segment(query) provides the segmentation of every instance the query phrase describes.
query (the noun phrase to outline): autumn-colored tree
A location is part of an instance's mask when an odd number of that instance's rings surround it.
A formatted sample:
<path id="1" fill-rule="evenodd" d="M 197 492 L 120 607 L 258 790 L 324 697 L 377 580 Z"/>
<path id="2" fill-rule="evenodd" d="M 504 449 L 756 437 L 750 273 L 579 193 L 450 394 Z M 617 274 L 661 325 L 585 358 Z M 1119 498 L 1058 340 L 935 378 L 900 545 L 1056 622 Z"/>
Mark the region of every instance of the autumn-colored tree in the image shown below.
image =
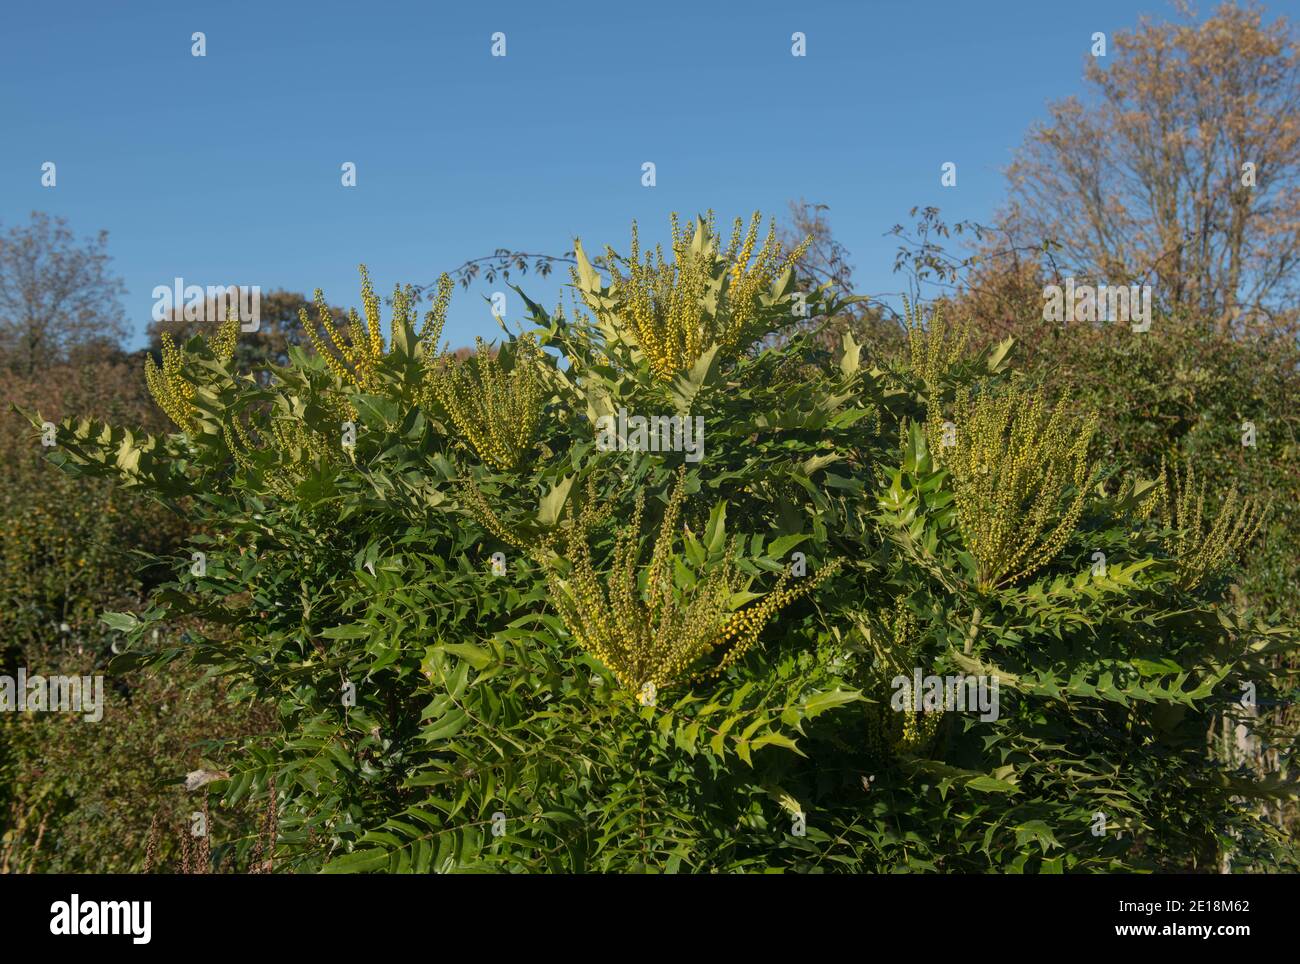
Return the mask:
<path id="1" fill-rule="evenodd" d="M 1089 278 L 1109 284 L 1151 284 L 1160 304 L 1215 320 L 1221 327 L 1286 327 L 1300 320 L 1300 289 L 1297 285 L 1300 243 L 1300 44 L 1284 17 L 1266 25 L 1259 9 L 1226 3 L 1200 23 L 1182 3 L 1183 22 L 1156 23 L 1143 19 L 1134 31 L 1114 34 L 1106 57 L 1090 57 L 1085 76 L 1096 96 L 1051 103 L 1049 120 L 1033 126 L 1009 171 L 1011 201 L 1003 223 L 1021 238 L 1049 240 L 1059 246 L 1059 260 L 1079 281 Z"/>

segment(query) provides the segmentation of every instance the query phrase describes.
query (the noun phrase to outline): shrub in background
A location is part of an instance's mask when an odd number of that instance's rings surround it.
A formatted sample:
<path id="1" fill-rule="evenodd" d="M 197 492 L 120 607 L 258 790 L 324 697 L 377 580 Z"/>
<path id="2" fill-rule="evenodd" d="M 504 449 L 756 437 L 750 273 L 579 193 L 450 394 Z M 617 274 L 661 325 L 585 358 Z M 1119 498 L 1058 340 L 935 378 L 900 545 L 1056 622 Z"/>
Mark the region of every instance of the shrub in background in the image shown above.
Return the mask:
<path id="1" fill-rule="evenodd" d="M 13 679 L 19 666 L 33 674 L 106 675 L 104 718 L 86 723 L 79 714 L 0 714 L 0 871 L 111 872 L 143 869 L 148 827 L 159 812 L 189 817 L 178 782 L 199 764 L 206 749 L 233 735 L 256 732 L 259 725 L 246 709 L 227 707 L 220 687 L 199 670 L 178 666 L 161 675 L 107 673 L 115 633 L 99 619 L 103 611 L 133 608 L 166 571 L 141 564 L 140 552 L 164 555 L 176 549 L 189 524 L 183 517 L 105 480 L 51 473 L 42 456 L 50 451 L 31 435 L 26 420 L 10 410 L 0 422 L 0 603 L 0 625 L 4 640 L 0 672 Z M 27 376 L 0 369 L 4 397 L 56 421 L 70 412 L 85 412 L 157 429 L 165 424 L 146 393 L 137 361 L 109 352 Z M 167 861 L 175 841 L 162 841 L 158 858 Z M 236 814 L 233 827 L 248 833 L 248 819 Z M 171 637 L 184 628 L 172 625 L 161 630 Z"/>

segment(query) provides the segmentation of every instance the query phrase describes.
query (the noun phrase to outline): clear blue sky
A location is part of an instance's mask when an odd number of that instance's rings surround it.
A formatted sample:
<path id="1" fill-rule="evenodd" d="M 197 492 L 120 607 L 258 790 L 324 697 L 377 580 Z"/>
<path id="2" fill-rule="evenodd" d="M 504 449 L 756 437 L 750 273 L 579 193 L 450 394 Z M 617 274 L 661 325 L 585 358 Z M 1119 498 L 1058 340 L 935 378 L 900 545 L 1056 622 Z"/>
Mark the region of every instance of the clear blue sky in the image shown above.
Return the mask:
<path id="1" fill-rule="evenodd" d="M 397 281 L 419 283 L 498 247 L 560 253 L 576 233 L 589 247 L 625 250 L 632 217 L 652 241 L 666 233 L 667 213 L 715 209 L 722 220 L 760 208 L 783 216 L 787 200 L 800 197 L 829 204 L 835 233 L 853 254 L 859 291 L 878 292 L 903 287 L 891 270 L 896 242 L 883 235 L 915 205 L 937 204 L 947 219 L 989 219 L 1003 198 L 1003 169 L 1028 126 L 1052 99 L 1080 92 L 1091 33 L 1131 28 L 1142 13 L 1174 18 L 1163 0 L 864 2 L 646 2 L 559 3 L 107 2 L 7 4 L 0 43 L 0 220 L 7 228 L 37 209 L 64 216 L 79 235 L 107 228 L 137 346 L 150 315 L 153 287 L 179 276 L 196 284 L 245 284 L 305 291 L 321 286 L 333 304 L 358 304 L 357 263 L 365 260 L 383 294 Z M 478 286 L 454 299 L 447 335 L 456 345 L 496 331 Z M 524 290 L 550 307 L 561 283 L 528 277 Z M 958 164 L 957 188 L 941 188 L 938 168 L 947 160 Z M 358 187 L 341 187 L 340 164 L 357 163 Z M 44 161 L 57 163 L 57 188 L 39 186 Z M 641 187 L 641 162 L 657 164 L 657 187 Z M 807 57 L 790 56 L 792 32 L 807 34 Z M 494 31 L 506 33 L 507 57 L 489 56 Z M 207 57 L 190 56 L 194 31 L 206 33 Z M 507 319 L 518 321 L 522 305 L 511 291 Z"/>

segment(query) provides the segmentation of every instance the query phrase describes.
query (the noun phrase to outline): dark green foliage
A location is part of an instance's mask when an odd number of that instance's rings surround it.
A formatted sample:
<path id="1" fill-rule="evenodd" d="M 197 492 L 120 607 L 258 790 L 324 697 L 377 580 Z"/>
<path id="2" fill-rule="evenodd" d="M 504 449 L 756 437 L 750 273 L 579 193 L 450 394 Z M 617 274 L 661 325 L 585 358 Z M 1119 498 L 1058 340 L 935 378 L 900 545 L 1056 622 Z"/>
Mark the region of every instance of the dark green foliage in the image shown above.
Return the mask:
<path id="1" fill-rule="evenodd" d="M 1264 701 L 1290 686 L 1273 656 L 1293 649 L 1296 637 L 1232 598 L 1229 577 L 1180 589 L 1165 532 L 1147 511 L 1151 488 L 1103 457 L 1109 484 L 1092 491 L 1064 549 L 1029 579 L 977 593 L 954 517 L 953 479 L 936 467 L 917 423 L 962 385 L 996 393 L 1006 375 L 1009 344 L 952 366 L 925 385 L 905 365 L 864 358 L 850 337 L 832 355 L 811 332 L 733 357 L 711 352 L 672 382 L 657 378 L 623 333 L 579 319 L 553 318 L 532 304 L 532 334 L 548 352 L 542 441 L 514 473 L 485 466 L 441 415 L 416 403 L 427 356 L 402 318 L 365 394 L 353 390 L 299 350 L 268 378 L 253 380 L 196 345 L 185 375 L 195 383 L 198 427 L 192 437 L 144 438 L 70 419 L 59 429 L 60 459 L 69 470 L 120 479 L 185 510 L 206 534 L 167 561 L 174 576 L 139 617 L 111 617 L 126 636 L 119 668 L 196 664 L 228 678 L 234 696 L 274 706 L 280 732 L 218 761 L 231 776 L 209 786 L 226 806 L 261 805 L 273 782 L 281 816 L 276 866 L 303 871 L 833 871 L 986 870 L 1044 872 L 1212 867 L 1230 840 L 1260 861 L 1285 859 L 1281 839 L 1237 800 L 1289 792 L 1209 753 L 1206 731 L 1239 714 L 1240 682 L 1252 681 Z M 675 586 L 687 593 L 717 546 L 734 536 L 756 592 L 769 589 L 785 567 L 842 565 L 819 589 L 780 612 L 753 652 L 719 675 L 645 695 L 623 690 L 549 607 L 541 566 L 552 564 L 565 503 L 594 497 L 615 525 L 630 519 L 636 490 L 646 493 L 645 541 L 653 539 L 675 475 L 686 465 L 686 553 L 673 566 Z M 1001 684 L 997 719 L 953 711 L 881 737 L 878 724 L 892 694 L 874 659 L 892 646 L 922 674 L 995 673 Z M 594 420 L 622 408 L 634 413 L 703 416 L 705 457 L 598 450 Z M 320 446 L 266 448 L 238 461 L 228 445 L 233 418 L 277 421 Z M 214 629 L 190 641 L 152 645 L 151 627 L 184 616 Z M 778 317 L 791 282 L 782 278 L 763 309 Z M 614 542 L 608 531 L 594 547 L 605 564 Z M 835 314 L 820 290 L 815 314 Z M 1106 553 L 1105 574 L 1094 572 L 1094 552 Z"/>

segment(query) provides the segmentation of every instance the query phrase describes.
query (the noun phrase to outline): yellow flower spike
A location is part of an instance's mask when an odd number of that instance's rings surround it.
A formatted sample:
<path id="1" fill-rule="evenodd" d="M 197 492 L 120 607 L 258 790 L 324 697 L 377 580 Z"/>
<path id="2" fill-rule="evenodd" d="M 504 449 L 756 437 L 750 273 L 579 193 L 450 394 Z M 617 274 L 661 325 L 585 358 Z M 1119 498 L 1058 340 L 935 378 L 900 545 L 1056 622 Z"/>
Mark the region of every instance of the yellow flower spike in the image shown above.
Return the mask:
<path id="1" fill-rule="evenodd" d="M 330 370 L 341 382 L 363 392 L 374 392 L 380 388 L 379 370 L 385 356 L 385 344 L 382 330 L 381 303 L 373 288 L 366 265 L 359 265 L 364 319 L 353 310 L 349 310 L 346 331 L 341 334 L 320 288 L 315 290 L 314 298 L 319 324 L 312 322 L 306 309 L 299 309 L 301 322 L 316 351 Z M 426 315 L 419 338 L 435 341 L 440 337 L 452 291 L 453 283 L 448 275 L 443 274 L 438 281 L 438 294 L 430 311 Z M 393 301 L 393 326 L 411 324 L 412 318 L 413 290 L 395 286 Z M 344 406 L 349 415 L 356 417 L 350 406 Z M 324 331 L 323 338 L 318 327 Z"/>
<path id="2" fill-rule="evenodd" d="M 942 305 L 936 305 L 927 321 L 920 305 L 911 303 L 905 296 L 903 300 L 911 371 L 931 389 L 936 387 L 944 375 L 958 363 L 964 355 L 970 339 L 970 322 L 949 327 L 944 315 Z"/>
<path id="3" fill-rule="evenodd" d="M 459 362 L 446 352 L 428 370 L 419 394 L 420 403 L 430 407 L 435 400 L 443 407 L 472 449 L 489 465 L 507 472 L 515 469 L 535 447 L 547 396 L 541 349 L 530 334 L 513 342 L 513 363 L 509 371 L 505 370 L 501 354 L 492 352 L 482 338 L 476 339 L 477 353 L 471 358 Z"/>
<path id="4" fill-rule="evenodd" d="M 352 380 L 347 367 L 328 346 L 333 345 L 345 359 L 349 357 L 345 342 L 334 325 L 332 313 L 325 301 L 322 289 L 316 288 L 314 294 L 314 298 L 321 325 L 325 330 L 329 345 L 320 336 L 310 319 L 305 307 L 299 309 L 300 320 L 303 328 L 308 334 L 318 355 L 324 359 L 329 370 L 341 380 L 347 382 Z"/>
<path id="5" fill-rule="evenodd" d="M 918 755 L 926 751 L 936 735 L 942 714 L 911 709 L 895 710 L 892 704 L 892 680 L 899 675 L 910 677 L 918 664 L 922 641 L 918 621 L 906 604 L 906 597 L 898 596 L 891 611 L 884 611 L 877 616 L 878 631 L 865 634 L 874 656 L 867 686 L 875 701 L 865 708 L 868 749 L 885 756 L 900 753 Z"/>
<path id="6" fill-rule="evenodd" d="M 1017 382 L 1003 395 L 982 394 L 974 399 L 966 389 L 958 390 L 951 419 L 955 432 L 949 436 L 941 410 L 934 406 L 926 425 L 927 440 L 936 464 L 949 470 L 952 476 L 958 525 L 965 545 L 976 563 L 978 589 L 989 592 L 1028 576 L 1049 563 L 1064 546 L 1077 523 L 1097 470 L 1088 461 L 1088 448 L 1099 423 L 1096 413 L 1074 416 L 1068 397 L 1049 410 L 1044 398 Z"/>
<path id="7" fill-rule="evenodd" d="M 161 336 L 161 369 L 149 355 L 145 360 L 145 377 L 148 391 L 163 412 L 183 431 L 190 432 L 195 428 L 193 397 L 197 386 L 185 375 L 185 352 L 176 345 L 170 333 L 163 332 Z M 226 319 L 214 334 L 207 339 L 207 345 L 218 360 L 228 362 L 233 356 L 238 334 L 239 324 L 237 316 L 230 309 Z"/>
<path id="8" fill-rule="evenodd" d="M 625 689 L 636 694 L 648 683 L 659 689 L 725 670 L 754 646 L 763 627 L 782 607 L 819 584 L 839 567 L 832 563 L 793 590 L 783 575 L 776 588 L 739 612 L 730 610 L 730 599 L 746 582 L 735 561 L 739 545 L 733 538 L 719 563 L 702 574 L 688 594 L 677 591 L 672 580 L 680 515 L 685 499 L 685 477 L 682 473 L 672 491 L 642 584 L 639 578 L 640 528 L 645 499 L 639 492 L 630 523 L 617 534 L 610 570 L 599 577 L 592 562 L 589 533 L 610 510 L 593 508 L 594 490 L 576 517 L 571 509 L 564 528 L 562 554 L 570 564 L 568 578 L 561 578 L 553 559 L 547 566 L 552 603 L 577 643 L 609 669 Z M 721 656 L 714 668 L 693 672 L 700 662 L 715 653 Z"/>
<path id="9" fill-rule="evenodd" d="M 714 345 L 731 350 L 740 348 L 758 314 L 759 298 L 767 287 L 805 252 L 811 237 L 792 253 L 782 258 L 773 221 L 765 241 L 757 246 L 761 214 L 756 211 L 742 240 L 742 220 L 736 219 L 730 246 L 720 252 L 711 210 L 705 218 L 696 219 L 691 231 L 684 230 L 675 212 L 670 216 L 671 262 L 657 246 L 653 254 L 642 252 L 637 224 L 633 223 L 631 247 L 624 274 L 614 253 L 607 248 L 606 259 L 611 275 L 608 287 L 616 306 L 610 308 L 576 269 L 573 281 L 589 307 L 607 323 L 622 330 L 644 355 L 655 377 L 668 382 L 691 366 Z"/>
<path id="10" fill-rule="evenodd" d="M 209 345 L 214 355 L 219 361 L 227 362 L 233 357 L 240 328 L 239 320 L 234 306 L 230 305 L 227 309 L 227 317 L 209 341 Z"/>
<path id="11" fill-rule="evenodd" d="M 435 352 L 446 321 L 446 317 L 455 284 L 449 274 L 443 273 L 438 280 L 438 292 L 431 309 L 426 315 L 418 337 L 433 351 Z"/>
<path id="12" fill-rule="evenodd" d="M 335 440 L 316 433 L 295 420 L 273 417 L 268 427 L 257 429 L 256 437 L 237 414 L 223 424 L 223 434 L 234 461 L 245 470 L 259 469 L 269 488 L 282 498 L 293 499 L 296 488 L 320 462 L 337 462 L 339 457 Z M 264 461 L 260 465 L 253 460 L 252 453 L 259 451 L 274 453 L 275 457 L 269 464 Z"/>
<path id="13" fill-rule="evenodd" d="M 1242 498 L 1235 488 L 1230 490 L 1212 521 L 1205 518 L 1207 485 L 1203 480 L 1198 486 L 1193 467 L 1189 463 L 1181 476 L 1177 470 L 1168 468 L 1162 459 L 1160 483 L 1156 510 L 1161 525 L 1176 531 L 1170 549 L 1178 567 L 1180 587 L 1189 590 L 1229 568 L 1262 527 L 1266 513 L 1259 501 Z"/>

